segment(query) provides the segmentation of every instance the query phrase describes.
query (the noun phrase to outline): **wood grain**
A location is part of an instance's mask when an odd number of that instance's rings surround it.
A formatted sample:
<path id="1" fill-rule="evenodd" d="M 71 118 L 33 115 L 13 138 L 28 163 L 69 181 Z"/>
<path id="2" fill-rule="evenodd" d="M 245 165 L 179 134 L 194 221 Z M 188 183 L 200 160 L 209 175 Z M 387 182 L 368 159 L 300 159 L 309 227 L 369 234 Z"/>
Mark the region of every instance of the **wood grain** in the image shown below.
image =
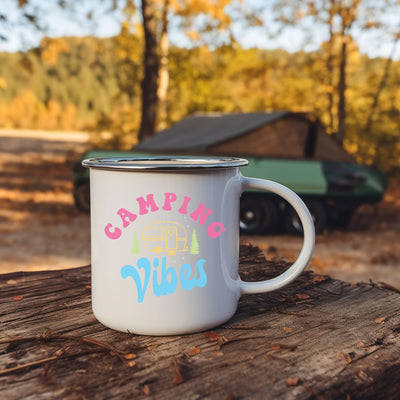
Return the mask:
<path id="1" fill-rule="evenodd" d="M 90 266 L 68 270 L 5 274 L 0 276 L 0 391 L 2 399 L 170 399 L 377 399 L 398 399 L 400 391 L 400 293 L 365 283 L 354 285 L 306 272 L 284 289 L 267 294 L 247 295 L 241 298 L 237 313 L 229 322 L 213 331 L 181 336 L 159 337 L 129 335 L 104 328 L 92 315 L 90 301 Z M 242 279 L 255 280 L 274 276 L 289 266 L 281 260 L 265 260 L 260 250 L 249 245 L 242 245 L 240 259 Z"/>

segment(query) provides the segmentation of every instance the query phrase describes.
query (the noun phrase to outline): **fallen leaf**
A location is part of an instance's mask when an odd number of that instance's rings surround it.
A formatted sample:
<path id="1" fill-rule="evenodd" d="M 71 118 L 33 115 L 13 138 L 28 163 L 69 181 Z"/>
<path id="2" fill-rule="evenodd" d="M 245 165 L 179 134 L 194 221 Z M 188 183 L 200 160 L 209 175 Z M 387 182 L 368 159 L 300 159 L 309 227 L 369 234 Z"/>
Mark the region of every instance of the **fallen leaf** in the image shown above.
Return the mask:
<path id="1" fill-rule="evenodd" d="M 298 299 L 302 299 L 301 300 L 310 298 L 311 297 L 307 294 L 303 293 L 298 293 L 300 294 L 296 294 L 296 296 Z"/>
<path id="2" fill-rule="evenodd" d="M 14 301 L 19 301 L 23 299 L 23 295 L 15 295 L 13 298 Z"/>
<path id="3" fill-rule="evenodd" d="M 147 385 L 143 385 L 141 388 L 142 391 L 147 397 L 150 393 L 150 389 L 148 385 L 146 384 Z"/>
<path id="4" fill-rule="evenodd" d="M 358 342 L 358 347 L 360 347 L 360 348 L 365 346 L 365 344 L 361 341 Z"/>
<path id="5" fill-rule="evenodd" d="M 129 367 L 134 367 L 136 365 L 136 361 L 132 360 L 129 360 L 131 361 L 127 361 L 129 362 L 127 363 Z"/>
<path id="6" fill-rule="evenodd" d="M 218 345 L 218 348 L 227 343 L 228 343 L 229 340 L 224 336 L 218 334 L 214 332 L 206 332 L 204 335 L 211 341 L 217 341 Z"/>
<path id="7" fill-rule="evenodd" d="M 135 358 L 136 358 L 136 354 L 132 353 L 128 353 L 130 354 L 127 354 L 124 356 L 126 360 L 131 360 Z"/>
<path id="8" fill-rule="evenodd" d="M 208 339 L 213 340 L 211 341 L 218 340 L 220 337 L 220 335 L 214 332 L 205 332 L 204 334 Z"/>
<path id="9" fill-rule="evenodd" d="M 313 283 L 322 282 L 328 279 L 326 276 L 322 275 L 315 275 L 312 280 Z"/>
<path id="10" fill-rule="evenodd" d="M 175 361 L 174 359 L 173 363 L 175 371 L 175 376 L 172 382 L 174 385 L 178 385 L 182 383 L 184 380 L 181 372 L 180 367 L 176 359 Z"/>
<path id="11" fill-rule="evenodd" d="M 189 349 L 188 355 L 190 356 L 194 356 L 200 353 L 201 351 L 201 349 L 196 347 L 194 349 L 193 347 L 190 351 Z"/>
<path id="12" fill-rule="evenodd" d="M 286 384 L 289 386 L 294 386 L 298 385 L 299 382 L 299 378 L 297 377 L 293 377 L 295 378 L 289 378 L 286 380 Z"/>
<path id="13" fill-rule="evenodd" d="M 339 352 L 339 355 L 344 361 L 347 365 L 351 363 L 352 361 L 351 357 L 348 355 L 343 354 L 342 352 Z"/>
<path id="14" fill-rule="evenodd" d="M 283 327 L 283 330 L 287 333 L 291 333 L 293 331 L 292 328 L 288 327 Z"/>
<path id="15" fill-rule="evenodd" d="M 386 318 L 388 317 L 385 316 L 375 319 L 375 323 L 379 324 L 386 320 Z"/>
<path id="16" fill-rule="evenodd" d="M 272 346 L 272 349 L 275 350 L 280 350 L 281 348 L 281 346 L 279 345 L 276 345 Z"/>

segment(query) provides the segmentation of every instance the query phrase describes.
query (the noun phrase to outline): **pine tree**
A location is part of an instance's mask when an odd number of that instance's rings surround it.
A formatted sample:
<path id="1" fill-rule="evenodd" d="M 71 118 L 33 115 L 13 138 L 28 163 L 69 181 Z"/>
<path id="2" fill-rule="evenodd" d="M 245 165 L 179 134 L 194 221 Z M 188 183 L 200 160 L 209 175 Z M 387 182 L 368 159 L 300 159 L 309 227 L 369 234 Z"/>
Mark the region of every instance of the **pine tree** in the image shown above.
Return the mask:
<path id="1" fill-rule="evenodd" d="M 133 235 L 133 239 L 132 246 L 131 250 L 132 254 L 136 255 L 140 253 L 140 249 L 139 242 L 136 229 L 135 231 L 134 229 Z"/>
<path id="2" fill-rule="evenodd" d="M 196 231 L 197 230 L 193 229 L 191 241 L 190 248 L 190 254 L 195 255 L 199 254 L 199 245 L 197 237 Z"/>

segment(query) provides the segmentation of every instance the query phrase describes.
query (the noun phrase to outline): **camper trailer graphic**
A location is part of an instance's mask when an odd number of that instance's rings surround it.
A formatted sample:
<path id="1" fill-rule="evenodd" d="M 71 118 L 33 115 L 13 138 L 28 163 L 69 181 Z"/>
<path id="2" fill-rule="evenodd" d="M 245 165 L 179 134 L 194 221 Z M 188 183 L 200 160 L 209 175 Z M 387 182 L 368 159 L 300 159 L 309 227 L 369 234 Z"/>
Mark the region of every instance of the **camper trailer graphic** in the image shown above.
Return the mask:
<path id="1" fill-rule="evenodd" d="M 170 255 L 174 255 L 178 252 L 188 252 L 187 241 L 187 233 L 185 228 L 179 223 L 168 221 L 160 221 L 149 224 L 145 227 L 142 234 L 143 243 L 147 250 L 155 252 L 158 254 L 164 251 Z"/>

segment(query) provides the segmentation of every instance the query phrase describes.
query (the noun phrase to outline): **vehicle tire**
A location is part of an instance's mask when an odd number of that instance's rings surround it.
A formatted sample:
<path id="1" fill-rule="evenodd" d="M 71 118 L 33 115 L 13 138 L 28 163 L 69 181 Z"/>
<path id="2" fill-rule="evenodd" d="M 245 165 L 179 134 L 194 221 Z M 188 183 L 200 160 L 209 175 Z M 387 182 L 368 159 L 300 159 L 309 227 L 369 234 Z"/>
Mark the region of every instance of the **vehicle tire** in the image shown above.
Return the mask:
<path id="1" fill-rule="evenodd" d="M 355 212 L 356 208 L 352 207 L 353 208 L 344 209 L 334 212 L 330 215 L 330 226 L 335 229 L 347 229 L 349 226 L 352 220 L 352 218 Z"/>
<path id="2" fill-rule="evenodd" d="M 278 217 L 278 208 L 272 200 L 253 197 L 245 197 L 241 199 L 240 206 L 240 224 L 241 232 L 245 234 L 254 234 L 271 232 L 275 228 Z"/>
<path id="3" fill-rule="evenodd" d="M 73 194 L 76 207 L 80 210 L 84 212 L 89 213 L 90 211 L 90 183 L 88 182 L 83 182 L 85 183 L 77 184 L 75 185 Z"/>
<path id="4" fill-rule="evenodd" d="M 316 233 L 322 233 L 326 227 L 327 223 L 327 215 L 326 210 L 324 206 L 321 202 L 317 201 L 306 201 L 305 203 L 311 215 L 313 220 Z M 288 233 L 295 234 L 303 234 L 303 228 L 300 220 L 296 212 L 292 207 L 288 205 L 287 209 L 285 210 L 284 221 L 285 228 Z"/>

